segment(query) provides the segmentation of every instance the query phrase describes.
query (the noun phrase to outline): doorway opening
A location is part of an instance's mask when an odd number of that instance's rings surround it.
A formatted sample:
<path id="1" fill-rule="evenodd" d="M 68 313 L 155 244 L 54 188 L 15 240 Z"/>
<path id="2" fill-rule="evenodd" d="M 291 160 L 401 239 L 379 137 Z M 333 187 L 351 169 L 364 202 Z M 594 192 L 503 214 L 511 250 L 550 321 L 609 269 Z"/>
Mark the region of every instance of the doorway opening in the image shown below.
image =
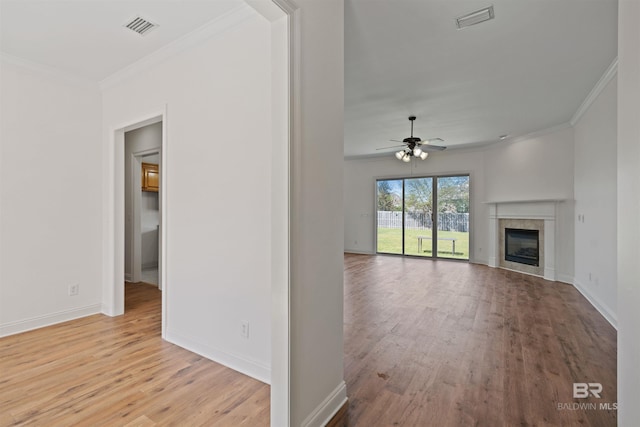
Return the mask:
<path id="1" fill-rule="evenodd" d="M 105 270 L 105 280 L 112 285 L 104 289 L 105 314 L 115 316 L 123 314 L 125 309 L 125 281 L 141 282 L 142 264 L 131 259 L 141 251 L 142 239 L 142 216 L 133 214 L 133 209 L 139 212 L 142 202 L 141 185 L 142 173 L 141 166 L 142 158 L 148 155 L 158 154 L 158 218 L 159 226 L 156 233 L 158 241 L 158 286 L 164 290 L 161 297 L 162 337 L 165 338 L 166 322 L 166 291 L 167 287 L 166 242 L 166 217 L 161 214 L 166 211 L 166 177 L 164 173 L 167 164 L 166 123 L 166 109 L 117 127 L 113 130 L 112 151 L 112 184 L 108 190 L 109 203 L 113 206 L 112 215 L 105 224 L 105 230 L 109 237 L 106 265 L 110 267 Z M 146 142 L 133 149 L 125 142 L 135 131 L 146 128 L 138 132 L 149 137 L 150 129 L 155 131 L 156 138 L 150 138 L 154 143 Z M 128 204 L 139 204 L 127 213 Z M 156 143 L 159 135 L 160 144 Z"/>
<path id="2" fill-rule="evenodd" d="M 377 207 L 376 224 L 376 252 L 382 254 L 393 254 L 432 258 L 439 258 L 469 260 L 469 242 L 470 230 L 469 205 L 470 207 L 469 175 L 454 175 L 450 176 L 434 176 L 376 180 Z"/>
<path id="3" fill-rule="evenodd" d="M 128 131 L 124 133 L 125 154 L 125 244 L 124 253 L 125 281 L 132 283 L 147 283 L 162 289 L 161 277 L 159 272 L 160 258 L 160 228 L 162 213 L 160 199 L 160 170 L 162 146 L 162 121 Z"/>

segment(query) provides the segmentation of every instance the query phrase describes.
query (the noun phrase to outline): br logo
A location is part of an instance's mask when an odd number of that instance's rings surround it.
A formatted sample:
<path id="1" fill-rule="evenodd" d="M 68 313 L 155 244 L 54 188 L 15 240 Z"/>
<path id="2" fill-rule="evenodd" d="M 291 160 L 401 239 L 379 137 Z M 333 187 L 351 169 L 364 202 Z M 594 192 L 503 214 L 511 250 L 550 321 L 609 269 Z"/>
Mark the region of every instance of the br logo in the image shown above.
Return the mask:
<path id="1" fill-rule="evenodd" d="M 596 398 L 601 398 L 600 394 L 602 391 L 602 385 L 599 383 L 573 383 L 573 398 L 586 398 L 590 395 Z"/>

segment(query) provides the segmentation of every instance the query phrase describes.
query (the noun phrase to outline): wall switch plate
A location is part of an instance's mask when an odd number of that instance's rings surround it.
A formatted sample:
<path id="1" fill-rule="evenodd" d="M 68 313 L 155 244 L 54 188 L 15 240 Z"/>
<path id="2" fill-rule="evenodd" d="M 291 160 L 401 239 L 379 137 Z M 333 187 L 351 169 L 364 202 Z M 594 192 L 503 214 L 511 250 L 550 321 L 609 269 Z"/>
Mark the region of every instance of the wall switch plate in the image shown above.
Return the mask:
<path id="1" fill-rule="evenodd" d="M 68 290 L 69 296 L 75 296 L 79 294 L 79 285 L 77 284 L 72 284 L 71 286 L 70 284 Z"/>

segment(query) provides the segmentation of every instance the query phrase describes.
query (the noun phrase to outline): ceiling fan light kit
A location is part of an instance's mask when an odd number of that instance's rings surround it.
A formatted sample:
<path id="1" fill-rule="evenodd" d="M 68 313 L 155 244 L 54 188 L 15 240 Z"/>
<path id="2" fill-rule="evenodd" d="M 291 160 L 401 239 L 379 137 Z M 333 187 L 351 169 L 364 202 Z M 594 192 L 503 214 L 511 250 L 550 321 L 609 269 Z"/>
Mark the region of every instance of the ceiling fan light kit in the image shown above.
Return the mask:
<path id="1" fill-rule="evenodd" d="M 417 117 L 410 115 L 409 119 L 411 123 L 411 136 L 400 141 L 391 140 L 395 142 L 401 142 L 407 146 L 394 154 L 396 158 L 404 162 L 410 162 L 412 157 L 424 160 L 428 157 L 429 153 L 426 151 L 440 151 L 445 149 L 447 147 L 428 144 L 430 140 L 421 140 L 421 138 L 413 136 L 413 123 Z M 432 140 L 443 141 L 439 137 Z"/>

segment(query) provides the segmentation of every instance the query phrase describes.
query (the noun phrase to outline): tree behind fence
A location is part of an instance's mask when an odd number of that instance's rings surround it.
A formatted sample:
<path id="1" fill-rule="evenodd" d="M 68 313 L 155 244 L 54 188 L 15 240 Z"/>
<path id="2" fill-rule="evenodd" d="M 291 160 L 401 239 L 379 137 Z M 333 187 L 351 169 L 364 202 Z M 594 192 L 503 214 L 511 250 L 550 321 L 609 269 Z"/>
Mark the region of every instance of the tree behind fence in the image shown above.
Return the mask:
<path id="1" fill-rule="evenodd" d="M 469 213 L 438 213 L 438 218 L 439 230 L 448 231 L 465 232 L 469 231 Z M 431 229 L 433 225 L 431 215 L 420 212 L 405 212 L 405 227 L 408 229 L 417 229 L 422 230 L 427 229 Z M 402 212 L 398 211 L 378 211 L 378 228 L 402 228 Z"/>

